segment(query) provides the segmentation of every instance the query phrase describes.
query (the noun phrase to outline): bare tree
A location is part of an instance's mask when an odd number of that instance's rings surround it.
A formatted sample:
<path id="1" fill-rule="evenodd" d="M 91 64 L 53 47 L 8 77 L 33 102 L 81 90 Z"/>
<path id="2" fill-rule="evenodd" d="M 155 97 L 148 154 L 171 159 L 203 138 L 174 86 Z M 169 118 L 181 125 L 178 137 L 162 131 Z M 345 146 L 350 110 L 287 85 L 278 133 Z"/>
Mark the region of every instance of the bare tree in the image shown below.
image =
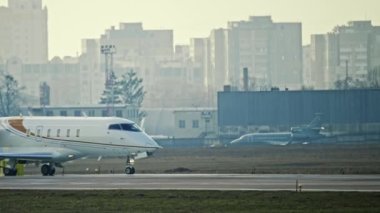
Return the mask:
<path id="1" fill-rule="evenodd" d="M 368 75 L 368 79 L 369 85 L 371 88 L 380 88 L 380 66 L 378 66 L 369 71 Z"/>
<path id="2" fill-rule="evenodd" d="M 22 92 L 23 88 L 19 86 L 17 81 L 11 75 L 3 73 L 1 73 L 0 76 L 0 116 L 8 116 L 15 115 L 19 114 L 20 110 L 20 106 L 22 101 L 21 90 Z"/>

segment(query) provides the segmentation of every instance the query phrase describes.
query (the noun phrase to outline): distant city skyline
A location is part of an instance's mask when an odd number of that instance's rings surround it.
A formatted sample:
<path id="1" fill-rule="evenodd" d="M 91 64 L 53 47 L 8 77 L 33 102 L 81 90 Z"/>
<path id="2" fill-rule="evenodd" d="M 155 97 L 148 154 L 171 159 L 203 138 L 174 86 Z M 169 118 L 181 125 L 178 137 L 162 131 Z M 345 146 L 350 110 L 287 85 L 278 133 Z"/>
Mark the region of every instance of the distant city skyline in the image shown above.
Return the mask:
<path id="1" fill-rule="evenodd" d="M 216 3 L 197 0 L 158 0 L 154 1 L 142 0 L 138 1 L 122 0 L 82 0 L 78 1 L 72 0 L 43 0 L 43 5 L 48 7 L 49 53 L 49 59 L 55 56 L 74 56 L 81 53 L 81 39 L 90 38 L 99 38 L 104 31 L 112 26 L 118 27 L 120 22 L 143 22 L 144 28 L 155 29 L 174 29 L 174 44 L 189 44 L 190 38 L 203 37 L 208 37 L 212 29 L 226 28 L 229 21 L 236 21 L 245 20 L 250 16 L 270 15 L 275 22 L 302 22 L 303 38 L 303 44 L 309 44 L 311 34 L 327 33 L 338 25 L 345 25 L 348 21 L 361 20 L 371 20 L 374 25 L 380 25 L 380 14 L 377 10 L 380 6 L 380 1 L 376 0 L 349 1 L 345 0 L 335 0 L 331 1 L 325 0 L 314 1 L 296 0 L 269 0 L 265 1 L 259 0 L 227 0 Z M 0 6 L 7 6 L 8 0 L 0 0 Z"/>

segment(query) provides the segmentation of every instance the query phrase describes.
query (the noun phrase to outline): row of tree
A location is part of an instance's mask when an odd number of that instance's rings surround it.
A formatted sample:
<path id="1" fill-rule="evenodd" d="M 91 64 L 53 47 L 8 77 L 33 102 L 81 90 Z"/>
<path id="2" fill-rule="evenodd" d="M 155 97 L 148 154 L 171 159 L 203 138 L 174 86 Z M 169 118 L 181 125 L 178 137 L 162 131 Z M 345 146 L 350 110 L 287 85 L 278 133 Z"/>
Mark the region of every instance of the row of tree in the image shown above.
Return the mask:
<path id="1" fill-rule="evenodd" d="M 341 89 L 339 90 L 346 89 L 358 89 L 371 88 L 376 89 L 380 88 L 380 66 L 379 66 L 370 70 L 367 75 L 367 79 L 362 80 L 356 79 L 351 78 L 353 77 L 348 77 L 345 79 L 343 79 L 335 81 L 334 85 L 336 89 Z"/>

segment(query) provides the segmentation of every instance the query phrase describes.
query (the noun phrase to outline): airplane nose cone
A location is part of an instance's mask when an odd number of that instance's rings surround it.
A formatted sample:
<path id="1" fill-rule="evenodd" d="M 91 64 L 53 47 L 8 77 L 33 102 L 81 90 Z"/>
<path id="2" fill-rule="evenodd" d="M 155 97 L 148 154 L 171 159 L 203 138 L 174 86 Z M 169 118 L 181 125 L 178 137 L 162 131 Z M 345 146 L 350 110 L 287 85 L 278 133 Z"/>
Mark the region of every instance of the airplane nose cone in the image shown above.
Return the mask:
<path id="1" fill-rule="evenodd" d="M 163 147 L 158 144 L 151 136 L 147 135 L 148 140 L 147 144 L 148 144 L 152 147 L 156 149 L 162 149 Z"/>
<path id="2" fill-rule="evenodd" d="M 241 139 L 236 139 L 232 141 L 231 140 L 230 144 L 234 144 L 239 142 L 240 140 Z"/>
<path id="3" fill-rule="evenodd" d="M 152 146 L 153 144 L 155 148 L 158 149 L 163 149 L 163 147 L 158 144 L 155 140 L 151 139 L 152 143 Z"/>

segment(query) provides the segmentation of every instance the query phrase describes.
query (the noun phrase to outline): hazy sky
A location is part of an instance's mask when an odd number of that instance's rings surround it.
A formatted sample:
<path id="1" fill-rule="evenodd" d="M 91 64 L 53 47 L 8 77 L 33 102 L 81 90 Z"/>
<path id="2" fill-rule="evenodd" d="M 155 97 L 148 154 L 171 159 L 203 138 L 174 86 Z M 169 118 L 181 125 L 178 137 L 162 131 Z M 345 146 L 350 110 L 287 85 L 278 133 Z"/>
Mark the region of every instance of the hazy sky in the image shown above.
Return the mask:
<path id="1" fill-rule="evenodd" d="M 143 22 L 145 29 L 174 29 L 174 40 L 176 44 L 189 44 L 189 38 L 196 37 L 207 37 L 212 29 L 226 27 L 228 21 L 247 20 L 250 15 L 271 15 L 274 22 L 303 22 L 303 44 L 309 43 L 310 34 L 325 33 L 332 30 L 333 26 L 346 24 L 349 20 L 359 20 L 368 19 L 372 20 L 374 25 L 380 25 L 380 0 L 219 0 L 102 0 L 43 0 L 43 4 L 48 7 L 49 49 L 49 57 L 69 55 L 73 56 L 80 52 L 80 39 L 85 38 L 97 38 L 108 28 L 113 25 L 118 27 L 119 22 Z M 7 0 L 0 0 L 0 5 L 7 5 Z"/>

